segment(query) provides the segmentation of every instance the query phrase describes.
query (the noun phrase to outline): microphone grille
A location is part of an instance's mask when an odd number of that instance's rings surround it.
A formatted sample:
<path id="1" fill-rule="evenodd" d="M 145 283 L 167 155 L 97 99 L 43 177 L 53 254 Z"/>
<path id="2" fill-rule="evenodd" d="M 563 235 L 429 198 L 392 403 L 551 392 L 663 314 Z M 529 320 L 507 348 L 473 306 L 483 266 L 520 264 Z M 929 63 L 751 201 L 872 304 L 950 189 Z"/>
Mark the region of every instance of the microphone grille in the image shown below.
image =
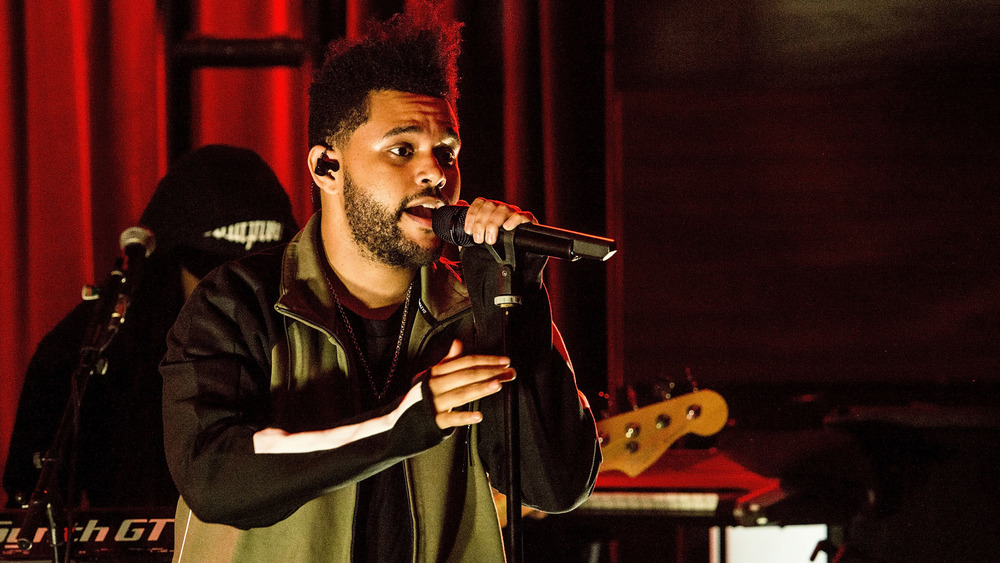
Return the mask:
<path id="1" fill-rule="evenodd" d="M 473 238 L 464 231 L 464 224 L 466 216 L 468 210 L 468 206 L 453 205 L 446 206 L 433 210 L 432 215 L 432 224 L 435 234 L 440 238 L 445 241 L 458 246 L 468 246 L 473 244 Z"/>
<path id="2" fill-rule="evenodd" d="M 129 245 L 138 244 L 144 248 L 146 257 L 153 253 L 156 247 L 155 235 L 149 229 L 139 226 L 134 226 L 124 230 L 120 237 L 120 248 L 124 251 Z"/>

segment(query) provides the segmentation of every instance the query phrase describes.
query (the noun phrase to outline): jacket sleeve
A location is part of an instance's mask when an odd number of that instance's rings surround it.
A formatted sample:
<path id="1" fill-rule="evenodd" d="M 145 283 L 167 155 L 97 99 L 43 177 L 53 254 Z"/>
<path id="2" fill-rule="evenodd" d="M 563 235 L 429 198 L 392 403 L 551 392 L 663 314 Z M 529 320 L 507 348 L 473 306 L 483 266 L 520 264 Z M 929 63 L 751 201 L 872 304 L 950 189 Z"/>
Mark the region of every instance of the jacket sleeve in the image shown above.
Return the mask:
<path id="1" fill-rule="evenodd" d="M 271 348 L 278 339 L 285 339 L 283 319 L 273 310 L 277 289 L 261 282 L 237 263 L 217 270 L 202 282 L 186 303 L 168 336 L 168 351 L 162 363 L 164 436 L 168 465 L 182 497 L 201 520 L 244 528 L 272 525 L 286 517 L 304 503 L 328 491 L 362 479 L 441 442 L 446 435 L 438 429 L 422 382 L 396 403 L 344 423 L 343 427 L 290 434 L 270 427 Z"/>
<path id="2" fill-rule="evenodd" d="M 560 335 L 552 321 L 547 293 L 541 279 L 544 257 L 529 255 L 518 255 L 516 275 L 521 285 L 518 291 L 524 303 L 511 309 L 507 328 L 508 354 L 517 373 L 521 468 L 521 492 L 523 504 L 547 512 L 566 512 L 581 504 L 593 490 L 601 460 L 596 424 L 587 401 L 577 387 L 573 370 Z M 472 303 L 478 352 L 503 353 L 504 331 L 503 313 L 492 301 L 498 290 L 497 262 L 483 247 L 469 247 L 462 250 L 463 271 Z M 494 486 L 502 492 L 508 490 L 504 466 L 506 440 L 502 393 L 481 400 L 480 408 L 485 418 L 479 426 L 479 451 Z"/>

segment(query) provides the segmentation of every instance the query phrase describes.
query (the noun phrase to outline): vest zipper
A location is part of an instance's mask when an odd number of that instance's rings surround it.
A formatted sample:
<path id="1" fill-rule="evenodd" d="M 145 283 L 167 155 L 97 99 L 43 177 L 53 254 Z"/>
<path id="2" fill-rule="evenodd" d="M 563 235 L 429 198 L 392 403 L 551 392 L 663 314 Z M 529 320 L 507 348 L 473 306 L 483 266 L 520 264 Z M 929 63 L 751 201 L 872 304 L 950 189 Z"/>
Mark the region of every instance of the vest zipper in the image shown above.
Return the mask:
<path id="1" fill-rule="evenodd" d="M 411 559 L 413 563 L 417 563 L 417 551 L 418 537 L 417 522 L 415 514 L 416 510 L 414 494 L 411 481 L 411 471 L 410 462 L 407 458 L 403 460 L 404 468 L 404 475 L 408 502 L 411 527 Z"/>
<path id="2" fill-rule="evenodd" d="M 336 339 L 336 336 L 332 330 L 309 321 L 284 306 L 276 305 L 275 310 L 282 315 L 301 323 L 309 327 L 319 331 L 328 337 Z M 339 339 L 337 339 L 337 340 L 339 344 Z"/>
<path id="3" fill-rule="evenodd" d="M 355 558 L 356 540 L 357 519 L 358 517 L 359 497 L 359 487 L 355 483 L 355 503 L 351 521 L 351 544 L 350 555 L 352 562 Z"/>
<path id="4" fill-rule="evenodd" d="M 416 350 L 416 356 L 421 357 L 430 339 L 450 325 L 459 321 L 464 315 L 471 314 L 471 306 L 451 316 L 432 325 L 422 339 Z M 467 426 L 464 434 L 464 438 L 468 468 L 473 466 L 473 455 L 470 437 L 472 430 L 471 426 Z M 425 308 L 422 303 L 422 301 L 418 300 L 422 312 Z M 478 406 L 478 399 L 474 404 Z M 475 406 L 472 408 L 479 408 Z"/>

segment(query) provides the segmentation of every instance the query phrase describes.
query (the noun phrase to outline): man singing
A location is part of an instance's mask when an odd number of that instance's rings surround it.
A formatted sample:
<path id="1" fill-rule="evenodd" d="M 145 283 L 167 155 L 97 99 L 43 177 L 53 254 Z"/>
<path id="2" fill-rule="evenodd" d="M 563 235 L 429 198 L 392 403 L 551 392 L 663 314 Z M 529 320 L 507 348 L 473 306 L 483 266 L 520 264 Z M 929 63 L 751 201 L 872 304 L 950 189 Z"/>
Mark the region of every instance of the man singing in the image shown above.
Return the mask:
<path id="1" fill-rule="evenodd" d="M 363 40 L 332 43 L 310 90 L 308 164 L 322 207 L 289 245 L 225 265 L 201 283 L 173 326 L 163 364 L 165 439 L 168 463 L 182 497 L 177 510 L 175 561 L 504 561 L 505 556 L 490 485 L 505 491 L 502 386 L 517 376 L 519 384 L 522 503 L 547 512 L 565 512 L 580 504 L 592 490 L 601 459 L 594 419 L 576 383 L 541 282 L 543 257 L 527 255 L 518 260 L 524 303 L 511 317 L 509 353 L 501 356 L 501 311 L 493 302 L 497 284 L 495 259 L 480 245 L 462 248 L 460 265 L 440 258 L 444 244 L 431 230 L 432 209 L 459 201 L 461 140 L 455 111 L 459 24 L 441 20 L 426 6 L 379 25 Z M 534 219 L 514 206 L 479 198 L 471 203 L 464 227 L 477 243 L 495 243 L 500 231 Z"/>

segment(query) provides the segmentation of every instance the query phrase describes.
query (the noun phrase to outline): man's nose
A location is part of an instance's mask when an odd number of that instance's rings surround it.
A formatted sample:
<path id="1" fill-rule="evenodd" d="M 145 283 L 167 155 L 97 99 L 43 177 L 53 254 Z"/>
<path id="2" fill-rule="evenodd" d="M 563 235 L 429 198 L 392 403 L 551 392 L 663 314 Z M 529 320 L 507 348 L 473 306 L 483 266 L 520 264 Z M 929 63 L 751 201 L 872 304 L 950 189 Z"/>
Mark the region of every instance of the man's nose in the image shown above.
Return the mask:
<path id="1" fill-rule="evenodd" d="M 435 157 L 431 156 L 421 159 L 422 166 L 418 169 L 418 182 L 423 188 L 432 187 L 438 190 L 443 189 L 447 181 L 444 170 Z"/>

